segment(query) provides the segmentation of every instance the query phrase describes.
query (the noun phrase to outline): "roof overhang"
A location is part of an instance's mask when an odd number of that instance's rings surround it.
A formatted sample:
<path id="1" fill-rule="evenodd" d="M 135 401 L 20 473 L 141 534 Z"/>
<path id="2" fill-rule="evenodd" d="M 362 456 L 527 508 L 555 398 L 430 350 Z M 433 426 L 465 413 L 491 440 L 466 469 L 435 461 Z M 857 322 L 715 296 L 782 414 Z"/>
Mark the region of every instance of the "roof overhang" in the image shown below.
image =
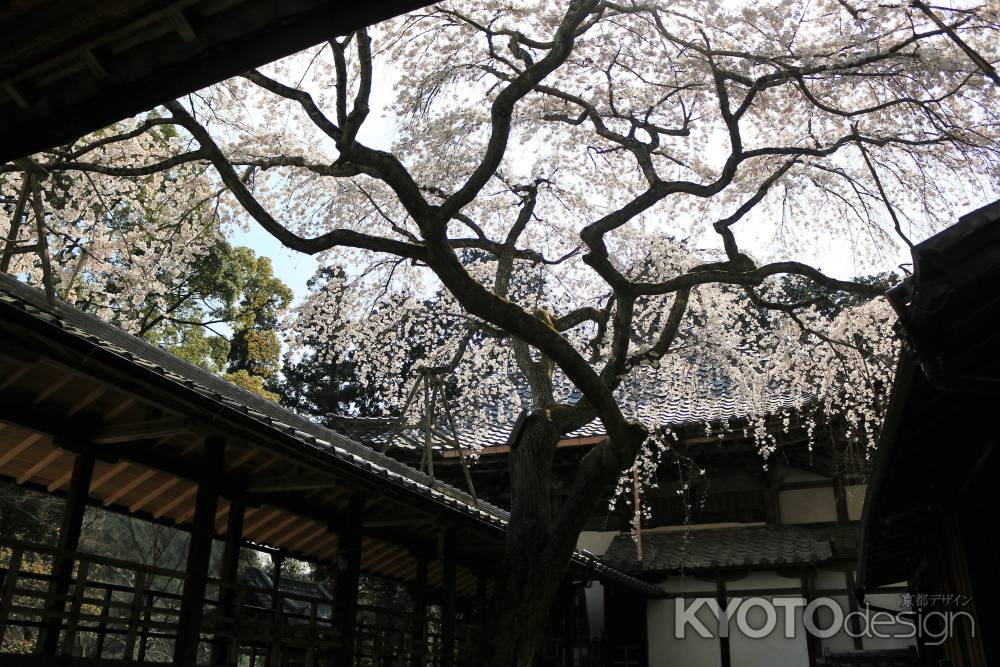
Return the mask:
<path id="1" fill-rule="evenodd" d="M 858 565 L 860 587 L 868 589 L 912 579 L 924 557 L 926 531 L 937 524 L 958 501 L 995 443 L 993 416 L 1000 407 L 1000 294 L 995 287 L 1000 283 L 1000 201 L 961 217 L 958 223 L 913 248 L 914 273 L 887 294 L 899 318 L 899 332 L 904 342 L 865 500 Z"/>
<path id="2" fill-rule="evenodd" d="M 430 0 L 380 0 L 364 3 L 323 0 L 104 0 L 94 3 L 75 0 L 15 0 L 6 6 L 0 18 L 4 47 L 0 57 L 0 163 L 61 144 L 167 101 L 340 35 L 430 4 Z"/>

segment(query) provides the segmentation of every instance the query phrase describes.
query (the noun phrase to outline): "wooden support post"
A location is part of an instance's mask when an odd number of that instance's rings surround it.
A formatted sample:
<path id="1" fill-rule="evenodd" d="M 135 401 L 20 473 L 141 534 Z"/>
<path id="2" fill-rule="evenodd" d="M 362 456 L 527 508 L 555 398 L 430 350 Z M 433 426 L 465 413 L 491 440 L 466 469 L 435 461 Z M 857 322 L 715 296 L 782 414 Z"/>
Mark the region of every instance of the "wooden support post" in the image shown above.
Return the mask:
<path id="1" fill-rule="evenodd" d="M 93 655 L 92 657 L 98 659 L 102 658 L 103 650 L 107 632 L 107 624 L 110 613 L 110 604 L 112 600 L 113 588 L 108 587 L 105 591 L 101 608 L 97 637 Z"/>
<path id="2" fill-rule="evenodd" d="M 857 589 L 855 583 L 854 573 L 851 569 L 844 573 L 845 579 L 845 583 L 848 595 L 848 600 L 850 617 L 848 619 L 848 629 L 852 637 L 853 646 L 854 650 L 859 651 L 864 650 L 863 635 L 863 631 L 861 625 L 861 619 L 859 615 L 859 604 L 856 593 Z"/>
<path id="3" fill-rule="evenodd" d="M 732 661 L 728 631 L 724 634 L 720 626 L 719 637 L 720 663 L 721 667 L 731 667 Z M 717 580 L 717 601 L 720 609 L 726 609 L 728 605 L 728 597 L 726 583 L 724 579 Z"/>
<path id="4" fill-rule="evenodd" d="M 816 573 L 815 568 L 803 571 L 801 578 L 801 582 L 803 597 L 806 605 L 810 604 L 815 597 L 815 577 Z M 807 631 L 806 636 L 808 663 L 809 667 L 816 667 L 822 648 L 819 638 L 808 632 Z"/>
<path id="5" fill-rule="evenodd" d="M 456 576 L 457 572 L 456 553 L 456 540 L 454 530 L 447 530 L 444 535 L 443 555 L 442 620 L 442 638 L 440 663 L 442 667 L 454 667 L 455 663 L 456 613 Z"/>
<path id="6" fill-rule="evenodd" d="M 351 667 L 354 663 L 356 624 L 356 615 L 360 574 L 362 531 L 364 523 L 365 497 L 360 492 L 350 496 L 346 512 L 347 521 L 338 537 L 338 555 L 337 560 L 339 572 L 337 577 L 334 601 L 338 626 L 338 637 L 340 644 L 336 663 L 337 667 Z"/>
<path id="7" fill-rule="evenodd" d="M 49 589 L 49 601 L 45 608 L 47 612 L 54 615 L 48 617 L 42 629 L 36 648 L 41 655 L 54 656 L 59 649 L 59 638 L 62 622 L 61 616 L 65 609 L 65 597 L 68 593 L 72 577 L 74 559 L 65 552 L 75 552 L 79 545 L 84 515 L 93 474 L 95 459 L 91 453 L 77 455 L 75 461 L 63 515 L 58 544 L 60 552 L 53 565 L 52 579 Z"/>
<path id="8" fill-rule="evenodd" d="M 283 566 L 287 555 L 280 551 L 271 555 L 274 567 L 274 576 L 272 582 L 271 602 L 272 624 L 272 637 L 268 660 L 268 666 L 280 667 L 282 662 L 283 608 L 283 604 L 280 590 Z"/>
<path id="9" fill-rule="evenodd" d="M 234 587 L 227 587 L 225 584 L 236 585 L 246 506 L 242 498 L 230 501 L 220 575 L 223 586 L 220 592 L 220 614 L 223 619 L 222 626 L 229 629 L 231 637 L 217 637 L 213 645 L 213 652 L 211 664 L 215 666 L 234 664 L 239 656 L 234 655 L 230 656 L 230 647 L 239 645 L 231 639 L 237 635 L 238 612 L 236 605 L 236 591 Z"/>
<path id="10" fill-rule="evenodd" d="M 833 488 L 835 496 L 835 504 L 837 516 L 837 522 L 841 524 L 846 524 L 850 523 L 849 510 L 848 506 L 846 486 L 843 482 L 842 477 L 838 474 L 833 477 Z"/>
<path id="11" fill-rule="evenodd" d="M 17 587 L 17 582 L 19 577 L 23 554 L 22 549 L 14 547 L 11 552 L 6 573 L 3 579 L 2 593 L 0 591 L 0 642 L 2 642 L 7 625 L 10 619 L 10 609 L 13 604 L 14 597 L 14 593 Z"/>
<path id="12" fill-rule="evenodd" d="M 195 665 L 197 659 L 209 565 L 215 526 L 215 517 L 224 468 L 225 440 L 219 437 L 211 437 L 203 444 L 203 462 L 196 498 L 186 565 L 186 576 L 181 601 L 177 635 L 174 650 L 174 662 L 179 665 Z"/>
<path id="13" fill-rule="evenodd" d="M 428 572 L 428 560 L 422 556 L 417 555 L 417 567 L 413 589 L 413 616 L 411 629 L 413 649 L 411 653 L 410 667 L 424 667 L 426 663 L 427 648 L 426 633 L 426 595 Z"/>
<path id="14" fill-rule="evenodd" d="M 484 632 L 488 625 L 489 605 L 487 585 L 487 578 L 485 574 L 479 574 L 477 578 L 476 605 L 476 611 L 478 618 L 479 625 Z"/>
<path id="15" fill-rule="evenodd" d="M 572 582 L 573 581 L 567 580 L 563 584 L 560 592 L 562 612 L 561 613 L 563 626 L 564 660 L 564 664 L 570 667 L 574 666 L 574 651 L 576 624 L 576 616 L 575 593 Z"/>

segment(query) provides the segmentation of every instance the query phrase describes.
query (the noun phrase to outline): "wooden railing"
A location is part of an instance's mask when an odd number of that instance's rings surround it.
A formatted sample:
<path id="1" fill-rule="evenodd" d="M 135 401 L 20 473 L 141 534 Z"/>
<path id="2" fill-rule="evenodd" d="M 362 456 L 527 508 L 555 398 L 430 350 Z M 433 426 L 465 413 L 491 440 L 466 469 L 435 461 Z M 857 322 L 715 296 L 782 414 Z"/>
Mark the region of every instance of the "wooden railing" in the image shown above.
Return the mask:
<path id="1" fill-rule="evenodd" d="M 78 657 L 139 662 L 170 662 L 179 626 L 181 594 L 186 576 L 183 572 L 80 552 L 64 552 L 54 547 L 0 540 L 0 653 L 35 653 L 42 632 L 58 632 L 60 653 Z M 330 667 L 338 644 L 337 624 L 330 598 L 279 591 L 267 588 L 209 579 L 200 632 L 199 662 L 214 662 L 225 646 L 226 665 Z M 410 657 L 422 655 L 427 666 L 439 664 L 440 641 L 434 632 L 414 632 L 415 623 L 427 628 L 426 618 L 415 619 L 411 612 L 359 604 L 356 620 L 356 664 L 385 666 L 409 664 Z M 72 571 L 65 594 L 55 591 L 54 566 L 61 558 Z M 469 632 L 459 633 L 457 655 L 465 654 L 462 642 Z"/>
<path id="2" fill-rule="evenodd" d="M 186 577 L 183 572 L 81 552 L 64 552 L 54 547 L 0 540 L 0 654 L 36 653 L 43 633 L 57 633 L 59 653 L 73 657 L 145 663 L 171 663 L 180 620 L 181 595 Z M 331 598 L 278 590 L 250 585 L 209 579 L 200 631 L 199 664 L 257 667 L 333 667 L 339 632 Z M 409 609 L 395 609 L 359 604 L 355 620 L 355 665 L 382 667 L 408 666 L 418 656 L 427 667 L 440 666 L 442 654 L 441 621 L 437 607 L 417 617 Z M 578 642 L 569 653 L 564 642 L 551 637 L 542 643 L 543 665 L 639 667 L 639 648 Z M 474 651 L 481 629 L 460 619 L 456 626 L 454 665 L 477 665 Z M 56 591 L 54 569 L 60 559 L 70 570 L 68 585 L 63 593 Z"/>
<path id="3" fill-rule="evenodd" d="M 0 600 L 0 639 L 6 650 L 34 650 L 33 640 L 46 631 L 59 633 L 61 652 L 68 655 L 111 656 L 145 661 L 150 639 L 172 639 L 176 635 L 180 590 L 183 586 L 184 573 L 81 552 L 63 552 L 56 548 L 19 542 L 0 542 L 3 584 Z M 71 564 L 73 573 L 65 594 L 56 590 L 53 569 L 57 559 Z"/>

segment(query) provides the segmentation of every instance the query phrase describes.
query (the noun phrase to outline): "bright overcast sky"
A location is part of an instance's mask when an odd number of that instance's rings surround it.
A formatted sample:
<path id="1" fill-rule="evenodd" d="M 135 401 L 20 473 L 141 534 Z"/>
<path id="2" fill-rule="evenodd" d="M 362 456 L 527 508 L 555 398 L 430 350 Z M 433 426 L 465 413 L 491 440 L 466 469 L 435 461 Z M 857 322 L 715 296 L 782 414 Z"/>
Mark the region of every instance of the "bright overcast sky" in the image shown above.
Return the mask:
<path id="1" fill-rule="evenodd" d="M 314 274 L 319 264 L 314 258 L 285 248 L 257 224 L 251 222 L 249 230 L 231 229 L 229 234 L 230 242 L 248 246 L 257 253 L 272 259 L 276 274 L 294 290 L 296 304 L 307 294 L 306 283 Z M 395 73 L 392 67 L 377 61 L 375 65 L 375 77 L 371 97 L 371 113 L 363 126 L 360 137 L 363 142 L 375 148 L 390 149 L 396 134 L 395 121 L 386 113 L 392 101 Z M 838 237 L 827 247 L 812 246 L 806 250 L 807 255 L 794 258 L 813 264 L 837 278 L 851 278 L 866 273 L 866 268 L 857 266 L 850 239 Z M 759 258 L 774 258 L 776 244 L 774 236 L 776 227 L 773 223 L 755 224 L 752 215 L 741 223 L 741 245 Z M 909 262 L 909 254 L 901 249 L 896 257 L 885 268 Z M 290 79 L 300 78 L 294 70 Z M 719 240 L 711 236 L 713 243 Z M 334 153 L 331 142 L 330 153 Z"/>

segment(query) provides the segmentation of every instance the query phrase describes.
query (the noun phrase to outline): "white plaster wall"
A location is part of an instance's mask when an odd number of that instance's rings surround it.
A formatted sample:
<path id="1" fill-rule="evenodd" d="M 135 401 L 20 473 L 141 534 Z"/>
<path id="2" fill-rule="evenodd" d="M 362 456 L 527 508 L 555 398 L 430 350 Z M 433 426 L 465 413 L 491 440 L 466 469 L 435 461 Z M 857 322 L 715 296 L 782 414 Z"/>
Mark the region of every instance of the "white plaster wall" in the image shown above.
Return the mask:
<path id="1" fill-rule="evenodd" d="M 649 667 L 715 667 L 721 664 L 720 643 L 716 635 L 706 640 L 690 629 L 683 639 L 674 639 L 675 600 L 649 601 L 647 608 Z M 784 637 L 785 609 L 777 608 L 777 627 L 773 634 L 765 638 L 756 639 L 741 635 L 733 618 L 729 635 L 731 663 L 733 667 L 803 667 L 808 664 L 808 651 L 802 624 L 802 611 L 801 606 L 793 612 L 795 628 L 792 639 Z M 774 572 L 766 571 L 753 573 L 737 581 L 727 582 L 727 595 L 732 598 L 747 598 L 751 593 L 742 591 L 797 588 L 801 585 L 799 577 L 786 577 Z M 681 578 L 677 577 L 664 582 L 661 587 L 674 594 L 705 593 L 707 598 L 714 598 L 716 587 L 714 582 L 701 581 L 691 577 Z M 696 616 L 715 634 L 718 624 L 710 609 L 705 605 Z M 754 608 L 748 616 L 752 627 L 760 627 L 764 622 L 763 612 Z"/>
<path id="2" fill-rule="evenodd" d="M 675 625 L 675 602 L 672 598 L 664 600 L 650 600 L 647 604 L 647 643 L 649 667 L 721 667 L 720 643 L 717 637 L 718 626 L 714 614 L 704 606 L 696 616 L 713 636 L 704 639 L 696 632 L 689 628 L 683 640 L 679 640 L 674 637 Z"/>
<path id="3" fill-rule="evenodd" d="M 584 531 L 579 534 L 577 544 L 577 548 L 581 550 L 586 550 L 597 556 L 601 556 L 606 553 L 611 543 L 619 533 L 618 531 Z"/>
<path id="4" fill-rule="evenodd" d="M 717 667 L 721 665 L 720 644 L 717 635 L 718 624 L 709 606 L 702 607 L 697 616 L 714 636 L 704 639 L 690 628 L 683 639 L 675 638 L 675 599 L 652 600 L 647 603 L 647 630 L 649 667 Z M 795 629 L 792 638 L 786 638 L 784 632 L 787 608 L 777 607 L 777 627 L 771 635 L 761 638 L 746 637 L 732 619 L 729 636 L 731 663 L 732 667 L 805 667 L 808 663 L 808 645 L 803 621 L 804 599 L 789 593 L 781 593 L 780 597 L 799 601 L 799 605 L 791 611 Z M 799 576 L 785 576 L 773 571 L 752 572 L 746 577 L 726 584 L 729 599 L 757 596 L 773 599 L 765 591 L 798 588 L 801 582 Z M 671 578 L 658 585 L 673 595 L 687 595 L 686 604 L 691 604 L 696 597 L 715 598 L 716 583 L 688 576 Z M 818 570 L 815 585 L 820 589 L 844 589 L 845 573 L 835 570 Z M 820 641 L 821 653 L 855 650 L 853 640 L 844 632 Z M 864 638 L 864 649 L 902 648 L 913 644 L 912 640 Z M 868 596 L 872 605 L 898 611 L 902 600 L 898 593 L 887 593 Z M 820 628 L 829 627 L 833 614 L 822 606 L 816 615 Z M 748 617 L 752 627 L 762 627 L 765 618 L 761 609 L 752 609 Z M 844 594 L 832 596 L 845 616 L 849 611 L 848 597 Z"/>
<path id="5" fill-rule="evenodd" d="M 816 488 L 814 489 L 806 489 L 784 490 L 779 492 L 779 505 L 782 523 L 789 524 L 797 524 L 827 522 L 835 522 L 837 518 L 834 490 L 830 488 Z"/>
<path id="6" fill-rule="evenodd" d="M 848 485 L 844 487 L 846 495 L 848 515 L 849 519 L 853 521 L 861 521 L 865 496 L 867 489 L 867 485 L 863 484 L 858 485 Z"/>
<path id="7" fill-rule="evenodd" d="M 797 607 L 790 609 L 786 607 L 776 607 L 776 626 L 774 631 L 765 637 L 757 638 L 744 635 L 737 626 L 737 619 L 731 619 L 730 642 L 731 667 L 803 667 L 808 664 L 808 647 L 802 620 L 804 599 L 800 597 L 781 596 L 800 603 Z M 752 628 L 761 628 L 766 623 L 766 616 L 760 608 L 751 607 L 746 619 Z M 786 637 L 785 630 L 788 615 L 791 615 L 793 630 L 790 637 Z"/>
<path id="8" fill-rule="evenodd" d="M 815 588 L 820 590 L 824 589 L 839 590 L 846 590 L 846 586 L 845 573 L 841 570 L 817 569 L 815 579 Z"/>
<path id="9" fill-rule="evenodd" d="M 849 651 L 854 650 L 853 639 L 844 632 L 842 632 L 832 637 L 819 640 L 824 653 L 832 652 Z M 831 610 L 824 607 L 818 608 L 815 616 L 818 627 L 822 629 L 828 628 L 832 622 L 833 614 Z M 833 601 L 837 603 L 845 617 L 849 612 L 849 605 L 848 598 L 845 594 L 844 596 L 831 596 Z"/>
<path id="10" fill-rule="evenodd" d="M 730 640 L 731 667 L 802 667 L 808 664 L 808 649 L 802 623 L 802 603 L 796 608 L 789 611 L 781 607 L 776 608 L 776 626 L 774 632 L 763 638 L 748 637 L 740 632 L 736 619 L 731 619 Z M 759 597 L 759 593 L 749 591 L 788 589 L 801 589 L 801 580 L 800 576 L 787 576 L 771 571 L 750 572 L 744 579 L 727 583 L 727 595 L 730 599 Z M 764 611 L 755 607 L 748 615 L 748 620 L 752 628 L 760 628 L 765 622 Z M 786 613 L 791 613 L 794 631 L 789 639 L 785 637 Z M 804 603 L 800 596 L 783 594 L 779 596 Z M 768 600 L 778 596 L 766 596 Z"/>
<path id="11" fill-rule="evenodd" d="M 596 641 L 602 639 L 604 632 L 604 587 L 600 582 L 592 581 L 584 591 L 589 630 L 590 630 L 590 639 Z M 597 556 L 605 554 L 614 538 L 620 533 L 616 531 L 583 531 L 578 538 L 577 548 L 588 551 Z"/>
<path id="12" fill-rule="evenodd" d="M 591 581 L 584 590 L 586 610 L 588 620 L 589 636 L 592 641 L 600 641 L 603 637 L 605 628 L 604 623 L 604 597 L 605 593 L 603 584 L 597 581 Z"/>

